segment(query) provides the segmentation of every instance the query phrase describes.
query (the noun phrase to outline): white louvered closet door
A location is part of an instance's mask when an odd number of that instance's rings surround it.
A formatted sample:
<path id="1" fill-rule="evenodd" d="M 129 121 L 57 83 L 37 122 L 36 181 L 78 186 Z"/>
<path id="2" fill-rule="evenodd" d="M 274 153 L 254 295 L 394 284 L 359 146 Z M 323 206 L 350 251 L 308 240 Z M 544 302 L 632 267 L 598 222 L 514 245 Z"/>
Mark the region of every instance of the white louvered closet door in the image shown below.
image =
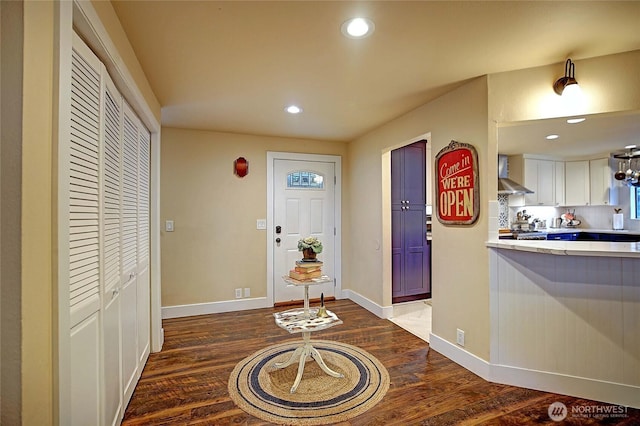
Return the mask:
<path id="1" fill-rule="evenodd" d="M 70 343 L 68 363 L 71 374 L 71 425 L 119 425 L 150 351 L 150 301 L 149 248 L 150 214 L 149 196 L 150 180 L 150 135 L 114 85 L 100 61 L 78 36 L 73 34 L 72 83 L 69 155 L 60 172 L 69 183 L 68 194 L 61 193 L 61 200 L 69 205 L 69 224 L 68 256 L 61 255 L 60 263 L 67 262 L 69 273 L 69 300 L 59 308 L 70 310 Z M 61 245 L 61 253 L 67 249 Z"/>
<path id="2" fill-rule="evenodd" d="M 69 183 L 68 201 L 69 215 L 69 291 L 70 327 L 71 403 L 71 425 L 100 424 L 100 315 L 100 300 L 99 197 L 100 151 L 99 147 L 101 104 L 101 63 L 76 35 L 73 39 L 71 112 L 68 171 Z"/>
<path id="3" fill-rule="evenodd" d="M 122 266 L 123 281 L 125 282 L 134 277 L 137 265 L 137 234 L 138 182 L 138 135 L 139 121 L 129 106 L 124 101 L 123 106 L 124 113 L 123 120 L 122 150 L 123 154 L 122 193 Z"/>
<path id="4" fill-rule="evenodd" d="M 138 204 L 138 137 L 139 121 L 129 106 L 123 101 L 122 163 L 122 271 L 121 314 L 122 328 L 122 372 L 124 391 L 124 405 L 126 406 L 133 392 L 138 374 L 138 366 L 139 360 L 137 347 L 138 343 L 137 308 L 137 276 Z"/>
<path id="5" fill-rule="evenodd" d="M 137 253 L 138 273 L 137 282 L 138 348 L 139 365 L 143 365 L 150 352 L 150 271 L 149 267 L 150 251 L 150 154 L 151 135 L 148 130 L 141 125 L 139 129 L 138 148 L 138 248 Z"/>
<path id="6" fill-rule="evenodd" d="M 122 415 L 122 385 L 120 364 L 121 346 L 121 300 L 120 296 L 121 276 L 121 187 L 122 161 L 121 148 L 122 126 L 122 97 L 109 77 L 105 74 L 104 91 L 104 106 L 102 196 L 104 286 L 103 287 L 103 340 L 104 402 L 104 425 L 119 425 Z"/>

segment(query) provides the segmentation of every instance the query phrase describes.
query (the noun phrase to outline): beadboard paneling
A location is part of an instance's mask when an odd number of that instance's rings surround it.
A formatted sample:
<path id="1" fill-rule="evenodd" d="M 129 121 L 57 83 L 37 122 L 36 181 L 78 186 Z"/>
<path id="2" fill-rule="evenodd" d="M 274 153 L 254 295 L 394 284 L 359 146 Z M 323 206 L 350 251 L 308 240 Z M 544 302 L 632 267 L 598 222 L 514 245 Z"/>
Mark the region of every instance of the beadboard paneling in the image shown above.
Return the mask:
<path id="1" fill-rule="evenodd" d="M 510 250 L 499 250 L 497 256 L 498 271 L 496 292 L 499 341 L 497 364 L 632 385 L 640 387 L 640 339 L 637 334 L 640 321 L 640 286 L 637 279 L 640 274 L 640 260 L 608 257 L 587 257 L 524 253 Z"/>

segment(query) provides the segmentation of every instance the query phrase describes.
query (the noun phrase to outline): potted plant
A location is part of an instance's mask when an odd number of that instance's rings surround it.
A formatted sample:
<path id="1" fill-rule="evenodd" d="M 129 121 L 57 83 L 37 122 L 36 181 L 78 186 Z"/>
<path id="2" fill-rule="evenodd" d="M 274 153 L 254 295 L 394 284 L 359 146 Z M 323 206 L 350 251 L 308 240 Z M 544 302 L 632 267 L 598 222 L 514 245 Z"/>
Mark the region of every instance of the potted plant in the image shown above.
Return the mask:
<path id="1" fill-rule="evenodd" d="M 317 254 L 322 253 L 323 247 L 321 241 L 314 237 L 306 237 L 298 241 L 298 250 L 303 252 L 303 259 L 315 259 Z"/>

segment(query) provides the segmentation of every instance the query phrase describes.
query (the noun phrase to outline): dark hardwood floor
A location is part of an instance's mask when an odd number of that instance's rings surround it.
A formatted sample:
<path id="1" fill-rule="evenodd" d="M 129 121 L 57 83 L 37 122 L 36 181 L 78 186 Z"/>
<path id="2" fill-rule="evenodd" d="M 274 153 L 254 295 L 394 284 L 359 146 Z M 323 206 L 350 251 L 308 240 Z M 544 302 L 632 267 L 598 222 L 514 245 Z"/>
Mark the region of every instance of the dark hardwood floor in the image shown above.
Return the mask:
<path id="1" fill-rule="evenodd" d="M 626 409 L 626 417 L 580 418 L 571 415 L 562 423 L 552 422 L 547 413 L 550 404 L 557 401 L 564 403 L 571 413 L 572 407 L 605 406 L 603 403 L 487 382 L 434 351 L 429 351 L 428 344 L 389 321 L 380 319 L 351 301 L 339 300 L 327 304 L 328 308 L 339 315 L 345 324 L 314 334 L 317 339 L 336 340 L 361 347 L 379 359 L 389 371 L 391 382 L 389 391 L 381 402 L 368 411 L 342 425 L 422 425 L 493 424 L 516 425 L 538 424 L 607 424 L 640 425 L 640 410 Z M 165 342 L 162 352 L 151 354 L 125 414 L 123 425 L 226 425 L 230 424 L 253 425 L 270 424 L 247 414 L 235 406 L 227 392 L 227 380 L 236 363 L 260 348 L 297 337 L 275 326 L 272 313 L 282 309 L 260 309 L 247 311 L 164 320 Z"/>

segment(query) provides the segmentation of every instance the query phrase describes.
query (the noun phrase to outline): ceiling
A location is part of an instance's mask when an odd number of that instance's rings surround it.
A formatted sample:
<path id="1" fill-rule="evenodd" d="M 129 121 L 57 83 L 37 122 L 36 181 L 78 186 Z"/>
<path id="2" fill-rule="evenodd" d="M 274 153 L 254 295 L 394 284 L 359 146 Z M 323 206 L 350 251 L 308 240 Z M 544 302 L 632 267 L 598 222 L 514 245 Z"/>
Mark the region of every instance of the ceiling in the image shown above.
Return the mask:
<path id="1" fill-rule="evenodd" d="M 549 1 L 442 1 L 255 1 L 111 1 L 162 109 L 162 126 L 321 140 L 350 141 L 478 76 L 557 63 L 559 76 L 563 75 L 565 58 L 575 60 L 640 49 L 640 2 Z M 370 37 L 358 40 L 344 37 L 340 30 L 343 21 L 358 15 L 374 20 L 376 29 Z M 305 110 L 296 116 L 285 113 L 284 107 L 293 102 Z"/>
<path id="2" fill-rule="evenodd" d="M 508 155 L 528 153 L 568 158 L 624 151 L 624 147 L 630 145 L 636 145 L 640 148 L 640 111 L 631 111 L 626 113 L 598 114 L 579 116 L 587 119 L 581 123 L 573 124 L 567 123 L 567 118 L 557 118 L 505 124 L 501 125 L 498 130 L 499 153 Z M 549 134 L 555 134 L 560 136 L 554 140 L 544 139 Z"/>

